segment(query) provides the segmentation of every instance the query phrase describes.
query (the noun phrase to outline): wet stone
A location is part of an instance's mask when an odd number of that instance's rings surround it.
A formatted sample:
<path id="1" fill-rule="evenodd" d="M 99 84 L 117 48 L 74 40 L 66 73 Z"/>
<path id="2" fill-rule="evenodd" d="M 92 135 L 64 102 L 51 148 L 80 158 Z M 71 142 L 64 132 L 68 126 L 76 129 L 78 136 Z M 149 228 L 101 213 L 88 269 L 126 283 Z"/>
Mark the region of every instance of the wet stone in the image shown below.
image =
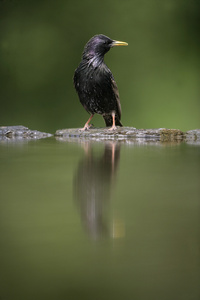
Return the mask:
<path id="1" fill-rule="evenodd" d="M 104 140 L 115 139 L 119 140 L 124 139 L 133 139 L 138 138 L 154 140 L 169 141 L 179 140 L 180 141 L 184 140 L 184 134 L 182 131 L 175 129 L 167 129 L 163 128 L 155 129 L 137 129 L 133 127 L 117 127 L 117 129 L 113 131 L 112 131 L 107 128 L 92 128 L 88 130 L 84 131 L 82 131 L 79 129 L 67 129 L 57 130 L 55 134 L 56 137 L 73 138 L 71 137 L 88 138 L 96 138 Z"/>
<path id="2" fill-rule="evenodd" d="M 111 131 L 109 128 L 95 128 L 93 127 L 88 130 L 83 131 L 79 128 L 73 128 L 57 130 L 54 136 L 58 139 L 63 141 L 78 140 L 82 140 L 107 141 L 112 140 L 123 141 L 127 143 L 134 142 L 140 143 L 159 142 L 185 142 L 189 144 L 200 145 L 200 129 L 191 130 L 186 132 L 182 132 L 181 130 L 175 129 L 157 128 L 159 129 L 137 129 L 133 127 L 117 127 L 116 130 Z M 39 130 L 31 130 L 24 126 L 19 125 L 17 126 L 4 126 L 0 127 L 0 141 L 13 141 L 13 142 L 34 140 L 39 139 L 50 137 L 52 136 L 52 134 L 38 131 Z"/>
<path id="3" fill-rule="evenodd" d="M 0 127 L 0 140 L 12 139 L 14 140 L 33 139 L 39 139 L 49 137 L 53 135 L 48 133 L 38 131 L 36 130 L 30 130 L 30 129 L 26 127 L 21 125 L 16 125 L 18 126 L 4 126 Z"/>
<path id="4" fill-rule="evenodd" d="M 190 130 L 185 133 L 185 141 L 190 144 L 200 145 L 200 129 L 196 129 L 194 130 Z"/>

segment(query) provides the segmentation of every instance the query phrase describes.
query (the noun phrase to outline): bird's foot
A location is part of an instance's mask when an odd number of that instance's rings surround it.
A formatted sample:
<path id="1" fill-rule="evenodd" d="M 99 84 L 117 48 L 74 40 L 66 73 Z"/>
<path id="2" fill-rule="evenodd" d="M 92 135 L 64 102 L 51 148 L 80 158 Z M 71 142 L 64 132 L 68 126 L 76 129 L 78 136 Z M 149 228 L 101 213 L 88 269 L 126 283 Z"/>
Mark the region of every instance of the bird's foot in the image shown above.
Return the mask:
<path id="1" fill-rule="evenodd" d="M 91 115 L 87 122 L 85 124 L 83 128 L 79 129 L 80 131 L 84 131 L 89 130 L 89 129 L 92 125 L 93 124 L 89 125 L 89 124 L 94 115 Z"/>
<path id="2" fill-rule="evenodd" d="M 117 129 L 117 128 L 114 124 L 112 127 L 107 130 L 112 131 L 113 131 Z"/>
<path id="3" fill-rule="evenodd" d="M 91 124 L 89 125 L 87 124 L 82 128 L 78 130 L 82 131 L 86 131 L 90 129 L 92 125 Z"/>

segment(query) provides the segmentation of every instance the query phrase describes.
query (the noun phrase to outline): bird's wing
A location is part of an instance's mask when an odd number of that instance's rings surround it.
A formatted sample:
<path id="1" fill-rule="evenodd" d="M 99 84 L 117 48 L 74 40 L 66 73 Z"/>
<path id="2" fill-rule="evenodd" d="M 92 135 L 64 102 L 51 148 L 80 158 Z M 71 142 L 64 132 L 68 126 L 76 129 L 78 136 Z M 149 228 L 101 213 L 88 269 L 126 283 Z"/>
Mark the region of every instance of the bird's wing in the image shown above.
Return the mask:
<path id="1" fill-rule="evenodd" d="M 120 101 L 118 88 L 116 83 L 113 77 L 111 77 L 111 81 L 112 89 L 114 93 L 116 99 L 117 107 L 118 112 L 117 110 L 117 113 L 120 120 L 121 118 L 121 106 Z"/>

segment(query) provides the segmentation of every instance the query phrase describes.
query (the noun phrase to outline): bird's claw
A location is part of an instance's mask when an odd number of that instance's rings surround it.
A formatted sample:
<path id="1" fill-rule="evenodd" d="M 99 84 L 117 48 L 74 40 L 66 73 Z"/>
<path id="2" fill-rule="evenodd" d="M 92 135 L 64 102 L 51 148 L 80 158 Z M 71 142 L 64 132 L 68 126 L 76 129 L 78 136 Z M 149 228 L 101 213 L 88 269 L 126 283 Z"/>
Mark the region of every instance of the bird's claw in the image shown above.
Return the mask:
<path id="1" fill-rule="evenodd" d="M 112 131 L 113 131 L 117 129 L 117 127 L 115 126 L 113 126 L 107 130 Z"/>
<path id="2" fill-rule="evenodd" d="M 84 127 L 78 130 L 82 131 L 86 131 L 90 129 L 92 125 L 90 124 L 89 126 L 88 124 L 84 126 Z"/>

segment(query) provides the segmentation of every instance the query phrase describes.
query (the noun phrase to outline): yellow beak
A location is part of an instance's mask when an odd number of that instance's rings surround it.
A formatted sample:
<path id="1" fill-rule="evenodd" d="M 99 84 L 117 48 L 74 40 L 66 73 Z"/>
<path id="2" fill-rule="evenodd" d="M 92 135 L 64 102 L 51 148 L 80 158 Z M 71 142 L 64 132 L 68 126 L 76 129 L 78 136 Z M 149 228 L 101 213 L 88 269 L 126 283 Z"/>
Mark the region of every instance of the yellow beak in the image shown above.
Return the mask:
<path id="1" fill-rule="evenodd" d="M 128 43 L 120 41 L 116 41 L 114 40 L 112 44 L 112 46 L 128 46 Z"/>

